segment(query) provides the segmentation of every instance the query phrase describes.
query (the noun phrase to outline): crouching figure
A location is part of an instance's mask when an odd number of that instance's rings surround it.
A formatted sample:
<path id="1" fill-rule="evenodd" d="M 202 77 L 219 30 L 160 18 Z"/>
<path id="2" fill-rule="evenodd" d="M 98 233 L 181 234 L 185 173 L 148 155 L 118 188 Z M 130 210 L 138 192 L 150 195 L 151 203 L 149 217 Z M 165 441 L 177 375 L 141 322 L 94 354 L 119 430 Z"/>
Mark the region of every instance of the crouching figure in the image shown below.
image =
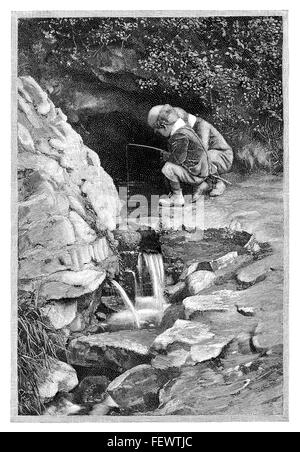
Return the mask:
<path id="1" fill-rule="evenodd" d="M 181 187 L 181 183 L 186 183 L 193 186 L 193 202 L 196 202 L 199 198 L 209 187 L 208 179 L 210 175 L 219 173 L 218 167 L 211 161 L 207 147 L 204 144 L 203 138 L 199 136 L 189 122 L 189 115 L 183 110 L 174 108 L 168 105 L 153 107 L 150 111 L 148 117 L 148 124 L 158 133 L 165 137 L 169 138 L 168 143 L 168 151 L 165 155 L 166 162 L 162 170 L 163 174 L 169 181 L 171 188 L 170 196 L 159 199 L 162 206 L 184 206 L 184 199 Z"/>

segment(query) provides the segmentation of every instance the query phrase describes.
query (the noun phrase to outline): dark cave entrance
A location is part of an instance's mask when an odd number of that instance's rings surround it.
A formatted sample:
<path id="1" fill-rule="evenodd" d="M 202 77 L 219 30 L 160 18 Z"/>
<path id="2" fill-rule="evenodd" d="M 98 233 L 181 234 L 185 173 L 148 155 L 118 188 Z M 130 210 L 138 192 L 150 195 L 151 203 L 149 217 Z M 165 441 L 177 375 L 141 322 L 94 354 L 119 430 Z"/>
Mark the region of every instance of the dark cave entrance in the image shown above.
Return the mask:
<path id="1" fill-rule="evenodd" d="M 80 118 L 80 123 L 74 126 L 83 138 L 85 144 L 96 152 L 99 156 L 103 167 L 111 176 L 118 187 L 127 185 L 129 181 L 129 187 L 135 187 L 134 192 L 138 188 L 152 187 L 155 191 L 164 190 L 164 179 L 161 173 L 161 169 L 163 165 L 159 151 L 154 151 L 149 149 L 134 147 L 126 147 L 130 143 L 151 146 L 165 150 L 167 145 L 166 141 L 154 134 L 144 121 L 139 121 L 132 115 L 128 112 L 112 112 L 104 114 L 82 114 Z"/>

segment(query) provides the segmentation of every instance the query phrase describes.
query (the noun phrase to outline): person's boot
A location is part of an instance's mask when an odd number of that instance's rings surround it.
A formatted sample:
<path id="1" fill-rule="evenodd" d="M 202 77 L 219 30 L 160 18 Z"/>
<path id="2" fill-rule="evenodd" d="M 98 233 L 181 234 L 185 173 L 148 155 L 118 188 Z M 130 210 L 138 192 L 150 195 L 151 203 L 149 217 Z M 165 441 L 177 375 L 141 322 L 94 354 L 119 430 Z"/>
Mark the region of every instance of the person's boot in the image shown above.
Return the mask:
<path id="1" fill-rule="evenodd" d="M 194 187 L 193 186 L 193 191 L 192 202 L 195 203 L 199 200 L 201 196 L 202 196 L 209 191 L 209 184 L 205 181 L 204 180 L 201 184 Z"/>
<path id="2" fill-rule="evenodd" d="M 171 193 L 167 196 L 161 197 L 159 201 L 160 206 L 167 207 L 180 207 L 184 206 L 185 202 L 182 192 L 181 187 L 179 182 L 170 181 L 171 191 Z"/>
<path id="3" fill-rule="evenodd" d="M 173 192 L 166 196 L 161 197 L 159 201 L 159 205 L 163 207 L 183 207 L 185 203 L 184 197 L 181 190 L 179 191 Z"/>
<path id="4" fill-rule="evenodd" d="M 218 180 L 214 188 L 210 193 L 210 197 L 215 197 L 220 196 L 224 193 L 226 189 L 226 185 L 223 181 L 219 180 Z"/>

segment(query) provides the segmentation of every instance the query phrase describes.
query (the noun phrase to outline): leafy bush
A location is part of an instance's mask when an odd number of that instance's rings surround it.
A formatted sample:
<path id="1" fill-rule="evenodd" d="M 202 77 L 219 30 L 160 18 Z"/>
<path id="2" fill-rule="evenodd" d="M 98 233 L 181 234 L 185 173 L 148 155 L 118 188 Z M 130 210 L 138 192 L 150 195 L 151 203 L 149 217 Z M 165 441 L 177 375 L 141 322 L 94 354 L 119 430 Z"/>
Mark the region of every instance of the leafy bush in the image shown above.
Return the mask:
<path id="1" fill-rule="evenodd" d="M 278 136 L 282 136 L 283 123 L 282 74 L 282 18 L 278 16 L 269 17 L 143 18 L 74 18 L 21 20 L 19 29 L 20 73 L 30 72 L 39 79 L 47 72 L 75 70 L 89 74 L 94 77 L 98 75 L 99 56 L 107 49 L 115 46 L 134 50 L 138 56 L 139 62 L 134 74 L 142 92 L 161 102 L 168 102 L 200 115 L 214 123 L 224 134 L 230 142 L 240 148 L 237 136 L 247 134 L 270 149 L 271 155 L 275 147 L 274 160 L 282 158 L 282 148 L 278 147 Z M 276 130 L 276 137 L 269 133 Z"/>
<path id="2" fill-rule="evenodd" d="M 20 297 L 18 311 L 18 399 L 19 415 L 39 415 L 43 412 L 44 408 L 43 402 L 40 398 L 38 389 L 39 379 L 42 373 L 47 371 L 51 363 L 51 359 L 56 358 L 58 351 L 63 349 L 63 343 L 58 332 L 53 329 L 43 318 L 40 311 L 35 305 L 31 298 L 25 300 Z"/>

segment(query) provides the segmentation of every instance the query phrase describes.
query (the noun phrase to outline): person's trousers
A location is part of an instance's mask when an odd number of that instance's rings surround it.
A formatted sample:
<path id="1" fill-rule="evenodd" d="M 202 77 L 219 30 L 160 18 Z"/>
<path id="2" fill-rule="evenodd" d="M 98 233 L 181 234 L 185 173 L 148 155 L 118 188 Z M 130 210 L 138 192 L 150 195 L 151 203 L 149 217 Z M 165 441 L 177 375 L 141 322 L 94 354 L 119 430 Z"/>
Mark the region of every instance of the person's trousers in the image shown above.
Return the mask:
<path id="1" fill-rule="evenodd" d="M 167 179 L 171 182 L 176 183 L 180 183 L 180 182 L 192 185 L 199 185 L 203 182 L 204 178 L 199 176 L 193 176 L 188 170 L 183 167 L 179 165 L 168 162 L 167 162 L 162 169 L 162 172 Z"/>
<path id="2" fill-rule="evenodd" d="M 170 181 L 178 184 L 180 182 L 192 185 L 199 185 L 207 178 L 200 175 L 196 176 L 192 175 L 188 170 L 180 165 L 175 164 L 167 162 L 162 169 L 162 172 L 166 178 Z M 223 174 L 230 171 L 233 161 L 233 151 L 230 149 L 225 151 L 213 150 L 208 150 L 208 156 L 210 164 L 210 174 Z"/>

